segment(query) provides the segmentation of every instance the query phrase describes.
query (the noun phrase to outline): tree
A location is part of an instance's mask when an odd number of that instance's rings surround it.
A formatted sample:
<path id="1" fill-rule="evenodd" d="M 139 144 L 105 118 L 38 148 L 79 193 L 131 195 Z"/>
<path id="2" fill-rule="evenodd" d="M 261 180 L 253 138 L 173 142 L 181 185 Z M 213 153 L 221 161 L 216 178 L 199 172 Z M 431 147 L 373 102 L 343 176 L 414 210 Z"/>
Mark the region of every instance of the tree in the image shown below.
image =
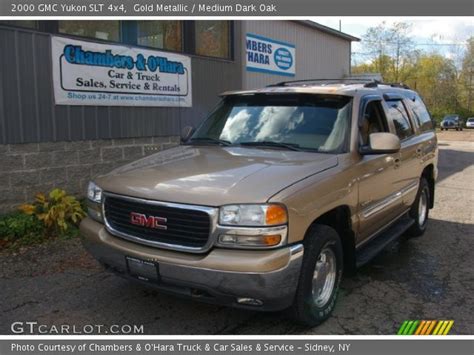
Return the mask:
<path id="1" fill-rule="evenodd" d="M 447 114 L 455 113 L 465 117 L 474 116 L 474 36 L 469 39 L 466 46 L 457 46 L 456 56 L 447 57 L 435 51 L 429 52 L 416 49 L 409 35 L 410 27 L 407 23 L 395 23 L 390 27 L 384 21 L 379 25 L 368 29 L 362 40 L 365 51 L 369 56 L 365 62 L 352 68 L 353 74 L 370 73 L 380 73 L 385 82 L 402 82 L 408 85 L 420 93 L 434 117 L 438 119 Z"/>
<path id="2" fill-rule="evenodd" d="M 437 117 L 443 116 L 448 113 L 456 113 L 459 106 L 458 98 L 457 79 L 457 71 L 453 61 L 439 54 L 434 53 L 426 54 L 418 55 L 414 68 L 414 75 L 405 81 L 407 85 L 417 90 L 423 97 L 431 112 Z"/>
<path id="3" fill-rule="evenodd" d="M 409 24 L 401 22 L 395 22 L 392 26 L 388 26 L 385 21 L 377 26 L 369 28 L 366 33 L 362 36 L 362 42 L 366 48 L 370 57 L 369 62 L 373 67 L 375 71 L 381 74 L 384 80 L 398 82 L 401 80 L 401 69 L 404 65 L 409 60 L 414 48 L 413 42 L 409 36 L 409 32 L 411 28 Z"/>
<path id="4" fill-rule="evenodd" d="M 464 94 L 464 104 L 468 112 L 474 111 L 473 103 L 474 97 L 473 98 L 474 92 L 474 37 L 470 37 L 467 41 L 467 49 L 464 56 L 462 63 L 462 67 L 460 77 L 460 84 Z"/>

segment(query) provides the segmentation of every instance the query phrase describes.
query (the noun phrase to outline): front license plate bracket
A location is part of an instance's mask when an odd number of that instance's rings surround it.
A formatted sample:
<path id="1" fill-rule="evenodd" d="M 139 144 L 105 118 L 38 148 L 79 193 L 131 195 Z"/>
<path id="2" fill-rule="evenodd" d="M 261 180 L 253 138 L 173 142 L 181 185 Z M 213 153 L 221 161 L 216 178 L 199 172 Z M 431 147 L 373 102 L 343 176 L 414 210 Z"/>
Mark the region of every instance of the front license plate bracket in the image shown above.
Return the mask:
<path id="1" fill-rule="evenodd" d="M 150 282 L 160 282 L 159 267 L 157 263 L 140 259 L 138 258 L 126 256 L 127 267 L 129 275 L 140 280 Z"/>

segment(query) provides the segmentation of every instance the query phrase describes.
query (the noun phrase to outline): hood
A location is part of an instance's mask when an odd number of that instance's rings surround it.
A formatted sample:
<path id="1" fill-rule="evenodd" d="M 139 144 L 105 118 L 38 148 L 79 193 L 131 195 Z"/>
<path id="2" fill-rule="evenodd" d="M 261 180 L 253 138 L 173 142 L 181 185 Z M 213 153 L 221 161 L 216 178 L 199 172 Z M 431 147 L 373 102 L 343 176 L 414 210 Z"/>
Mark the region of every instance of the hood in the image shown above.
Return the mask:
<path id="1" fill-rule="evenodd" d="M 154 154 L 114 170 L 108 174 L 94 180 L 105 191 L 136 197 L 171 202 L 213 206 L 235 203 L 254 203 L 265 202 L 272 196 L 286 187 L 302 179 L 337 165 L 337 156 L 335 155 L 274 149 L 264 149 L 244 147 L 194 146 L 183 145 Z"/>

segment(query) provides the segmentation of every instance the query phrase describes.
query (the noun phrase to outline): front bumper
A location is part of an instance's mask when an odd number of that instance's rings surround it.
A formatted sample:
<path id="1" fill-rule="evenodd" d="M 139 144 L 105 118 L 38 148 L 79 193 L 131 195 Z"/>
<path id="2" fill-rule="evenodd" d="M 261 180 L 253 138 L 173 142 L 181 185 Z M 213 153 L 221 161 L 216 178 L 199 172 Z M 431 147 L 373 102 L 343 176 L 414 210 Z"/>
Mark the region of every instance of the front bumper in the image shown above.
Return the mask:
<path id="1" fill-rule="evenodd" d="M 103 225 L 89 218 L 82 220 L 80 228 L 83 245 L 105 267 L 123 276 L 133 278 L 129 275 L 126 257 L 136 258 L 158 264 L 159 282 L 140 281 L 166 292 L 196 299 L 201 301 L 257 310 L 272 311 L 284 309 L 292 304 L 298 283 L 303 254 L 303 245 L 299 244 L 273 250 L 238 250 L 214 248 L 205 254 L 194 254 L 165 250 L 135 243 L 111 235 Z M 258 306 L 238 302 L 239 299 L 251 299 L 260 301 Z"/>

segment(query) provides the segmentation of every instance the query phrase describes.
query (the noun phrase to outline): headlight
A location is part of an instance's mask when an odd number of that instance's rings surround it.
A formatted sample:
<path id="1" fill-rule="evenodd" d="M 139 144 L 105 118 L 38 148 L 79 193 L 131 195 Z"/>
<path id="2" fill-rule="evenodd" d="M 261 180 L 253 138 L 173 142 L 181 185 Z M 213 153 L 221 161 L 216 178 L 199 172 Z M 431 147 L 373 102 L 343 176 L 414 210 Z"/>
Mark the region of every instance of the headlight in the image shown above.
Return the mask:
<path id="1" fill-rule="evenodd" d="M 286 209 L 284 206 L 277 204 L 265 204 L 261 205 L 253 204 L 243 204 L 241 205 L 228 205 L 220 208 L 219 219 L 219 224 L 225 226 L 246 226 L 253 227 L 282 225 L 288 223 L 288 218 Z"/>
<path id="2" fill-rule="evenodd" d="M 95 184 L 94 182 L 89 182 L 87 194 L 88 199 L 92 202 L 97 203 L 101 203 L 102 199 L 102 189 Z"/>
<path id="3" fill-rule="evenodd" d="M 92 182 L 89 182 L 87 194 L 87 211 L 89 216 L 93 219 L 98 222 L 103 223 L 103 219 L 101 207 L 102 197 L 102 189 Z"/>

